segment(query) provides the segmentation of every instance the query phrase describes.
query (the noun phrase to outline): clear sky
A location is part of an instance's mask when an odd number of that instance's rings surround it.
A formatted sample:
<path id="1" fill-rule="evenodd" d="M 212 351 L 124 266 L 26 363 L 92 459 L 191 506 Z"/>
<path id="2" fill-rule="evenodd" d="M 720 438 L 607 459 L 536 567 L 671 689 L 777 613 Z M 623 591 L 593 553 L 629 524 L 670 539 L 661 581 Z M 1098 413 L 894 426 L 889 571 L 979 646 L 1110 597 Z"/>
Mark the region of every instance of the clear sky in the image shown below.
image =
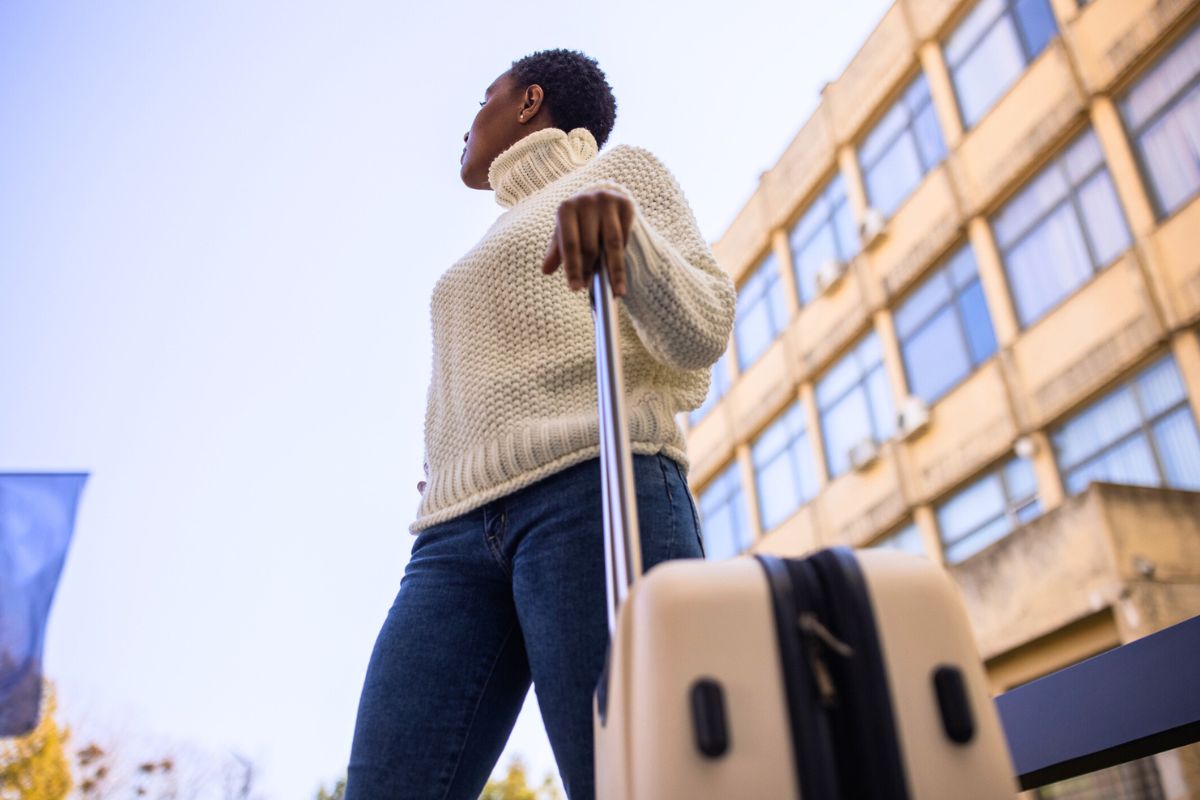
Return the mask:
<path id="1" fill-rule="evenodd" d="M 515 58 L 545 47 L 576 47 L 598 58 L 619 98 L 613 140 L 652 149 L 678 177 L 707 237 L 715 241 L 815 107 L 821 85 L 837 76 L 890 4 L 887 0 L 658 4 L 617 0 L 608 4 L 528 3 L 132 2 L 0 4 L 0 471 L 79 470 L 91 472 L 49 626 L 46 669 L 61 687 L 61 717 L 88 730 L 113 730 L 237 751 L 258 762 L 265 796 L 306 800 L 344 773 L 365 664 L 406 562 L 421 470 L 423 410 L 430 360 L 428 300 L 433 283 L 500 212 L 490 193 L 466 190 L 457 179 L 462 140 L 486 87 Z M 540 721 L 530 703 L 509 745 L 540 774 L 554 767 Z"/>

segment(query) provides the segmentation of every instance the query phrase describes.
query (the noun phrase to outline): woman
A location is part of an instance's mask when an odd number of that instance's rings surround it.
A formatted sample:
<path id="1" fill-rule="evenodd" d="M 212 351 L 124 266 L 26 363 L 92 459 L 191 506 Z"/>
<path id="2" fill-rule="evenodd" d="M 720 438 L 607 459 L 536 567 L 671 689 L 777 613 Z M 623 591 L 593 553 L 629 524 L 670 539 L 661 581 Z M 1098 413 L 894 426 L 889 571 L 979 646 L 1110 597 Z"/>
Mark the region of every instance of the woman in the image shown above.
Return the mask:
<path id="1" fill-rule="evenodd" d="M 425 423 L 427 482 L 422 482 L 411 559 L 371 656 L 359 705 L 346 789 L 349 800 L 396 800 L 400 798 L 476 798 L 497 761 L 532 681 L 565 789 L 571 798 L 591 798 L 593 793 L 591 698 L 607 646 L 593 324 L 586 287 L 605 252 L 618 303 L 644 564 L 647 568 L 666 559 L 703 556 L 698 517 L 686 481 L 687 460 L 675 413 L 700 406 L 731 331 L 736 298 L 732 282 L 716 263 L 673 176 L 648 152 L 622 145 L 598 155 L 613 126 L 616 100 L 595 61 L 575 52 L 554 49 L 522 58 L 492 83 L 465 139 L 460 176 L 469 188 L 492 190 L 504 211 L 477 245 L 439 279 L 432 295 L 433 363 Z"/>

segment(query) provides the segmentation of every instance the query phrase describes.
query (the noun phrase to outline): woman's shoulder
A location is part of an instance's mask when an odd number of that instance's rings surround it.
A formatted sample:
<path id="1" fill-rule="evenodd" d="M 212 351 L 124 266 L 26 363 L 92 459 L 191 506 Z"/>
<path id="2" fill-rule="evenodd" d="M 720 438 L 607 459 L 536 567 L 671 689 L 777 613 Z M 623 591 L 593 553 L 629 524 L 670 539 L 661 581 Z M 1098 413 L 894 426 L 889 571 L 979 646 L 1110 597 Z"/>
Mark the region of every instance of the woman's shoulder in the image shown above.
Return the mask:
<path id="1" fill-rule="evenodd" d="M 597 163 L 605 163 L 647 169 L 666 170 L 665 165 L 648 149 L 635 145 L 622 143 L 610 147 L 600 152 L 595 159 Z"/>
<path id="2" fill-rule="evenodd" d="M 679 191 L 678 182 L 662 161 L 648 149 L 634 145 L 621 143 L 606 149 L 595 157 L 593 164 L 596 176 L 616 181 L 631 188 L 671 188 Z"/>

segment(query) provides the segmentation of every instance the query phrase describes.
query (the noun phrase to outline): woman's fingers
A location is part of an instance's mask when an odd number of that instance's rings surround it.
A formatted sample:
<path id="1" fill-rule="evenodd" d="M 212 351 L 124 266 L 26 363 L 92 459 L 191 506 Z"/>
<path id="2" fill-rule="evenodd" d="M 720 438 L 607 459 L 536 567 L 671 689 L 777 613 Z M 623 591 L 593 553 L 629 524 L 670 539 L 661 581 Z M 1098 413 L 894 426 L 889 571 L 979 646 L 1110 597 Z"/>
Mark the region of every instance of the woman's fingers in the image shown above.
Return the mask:
<path id="1" fill-rule="evenodd" d="M 619 209 L 615 203 L 609 203 L 603 210 L 601 220 L 603 247 L 613 291 L 616 296 L 622 296 L 626 293 L 624 249 L 626 238 L 621 222 Z"/>
<path id="2" fill-rule="evenodd" d="M 576 218 L 579 231 L 579 250 L 578 271 L 579 283 L 576 288 L 585 288 L 591 284 L 592 277 L 598 268 L 599 257 L 601 245 L 601 204 L 594 196 L 589 195 L 578 198 L 575 204 Z"/>
<path id="3" fill-rule="evenodd" d="M 561 261 L 569 284 L 572 289 L 579 288 L 577 285 L 582 269 L 579 243 L 580 231 L 574 203 L 566 202 L 559 207 L 557 218 L 558 224 L 556 233 Z"/>
<path id="4" fill-rule="evenodd" d="M 599 265 L 601 253 L 606 257 L 614 292 L 617 296 L 623 296 L 627 290 L 624 253 L 634 214 L 632 202 L 620 193 L 604 190 L 573 196 L 558 207 L 555 230 L 542 263 L 543 274 L 552 274 L 561 265 L 571 290 L 586 288 Z"/>

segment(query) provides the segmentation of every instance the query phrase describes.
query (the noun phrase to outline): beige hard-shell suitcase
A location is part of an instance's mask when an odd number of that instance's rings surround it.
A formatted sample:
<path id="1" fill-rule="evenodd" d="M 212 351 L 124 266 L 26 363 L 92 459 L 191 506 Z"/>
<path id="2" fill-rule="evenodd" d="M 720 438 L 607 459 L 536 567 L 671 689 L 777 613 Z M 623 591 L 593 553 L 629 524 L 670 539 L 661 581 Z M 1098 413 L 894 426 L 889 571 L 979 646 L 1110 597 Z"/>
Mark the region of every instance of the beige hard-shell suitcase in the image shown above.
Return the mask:
<path id="1" fill-rule="evenodd" d="M 596 796 L 605 800 L 699 800 L 703 798 L 907 798 L 911 800 L 1013 798 L 1017 792 L 1009 755 L 963 606 L 947 574 L 925 559 L 897 552 L 832 548 L 803 559 L 741 557 L 718 563 L 684 560 L 661 563 L 643 578 L 616 332 L 616 308 L 603 267 L 594 277 L 591 292 L 596 324 L 610 650 L 594 701 Z"/>

